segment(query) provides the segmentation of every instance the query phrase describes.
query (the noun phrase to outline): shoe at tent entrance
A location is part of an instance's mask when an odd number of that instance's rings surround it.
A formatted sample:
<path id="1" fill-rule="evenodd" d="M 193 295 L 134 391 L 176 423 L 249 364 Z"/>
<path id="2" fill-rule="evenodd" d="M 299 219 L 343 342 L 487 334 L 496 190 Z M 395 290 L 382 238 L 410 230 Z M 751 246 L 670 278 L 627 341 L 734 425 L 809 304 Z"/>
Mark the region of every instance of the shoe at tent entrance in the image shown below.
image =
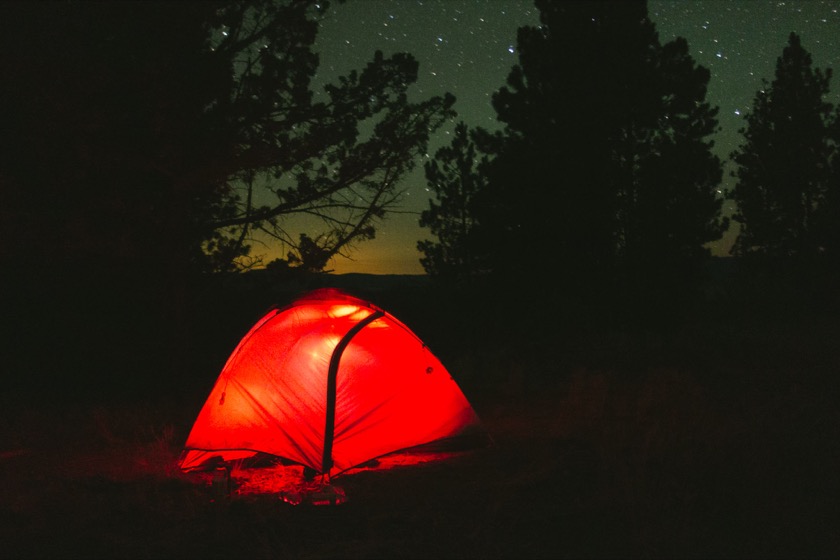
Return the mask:
<path id="1" fill-rule="evenodd" d="M 272 309 L 250 329 L 232 352 L 194 423 L 178 463 L 183 472 L 212 473 L 214 485 L 239 494 L 274 492 L 289 503 L 336 504 L 347 500 L 342 490 L 332 483 L 335 477 L 361 469 L 383 469 L 441 460 L 463 449 L 489 445 L 491 440 L 470 403 L 444 366 L 406 325 L 374 304 L 335 289 L 316 289 L 286 306 Z"/>

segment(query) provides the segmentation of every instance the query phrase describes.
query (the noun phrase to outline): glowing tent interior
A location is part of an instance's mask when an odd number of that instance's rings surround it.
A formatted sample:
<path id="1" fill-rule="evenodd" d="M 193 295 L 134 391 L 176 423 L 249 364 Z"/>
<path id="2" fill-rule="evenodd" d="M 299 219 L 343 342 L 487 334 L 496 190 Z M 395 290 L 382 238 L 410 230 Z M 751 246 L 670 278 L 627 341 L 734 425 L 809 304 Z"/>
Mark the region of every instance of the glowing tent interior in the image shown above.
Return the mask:
<path id="1" fill-rule="evenodd" d="M 411 330 L 390 314 L 368 302 L 334 289 L 319 289 L 304 296 L 285 307 L 273 309 L 253 326 L 231 354 L 192 427 L 178 463 L 183 470 L 199 470 L 264 453 L 288 460 L 330 477 L 386 454 L 431 443 L 484 434 L 479 417 L 447 370 Z"/>

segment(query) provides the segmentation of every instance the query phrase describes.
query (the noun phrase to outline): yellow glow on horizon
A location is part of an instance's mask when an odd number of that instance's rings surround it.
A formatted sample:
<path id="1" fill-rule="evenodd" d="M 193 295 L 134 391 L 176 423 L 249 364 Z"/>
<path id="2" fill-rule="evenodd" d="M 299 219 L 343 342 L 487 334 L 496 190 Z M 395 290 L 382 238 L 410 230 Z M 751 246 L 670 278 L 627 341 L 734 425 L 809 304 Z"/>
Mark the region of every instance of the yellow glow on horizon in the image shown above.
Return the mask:
<path id="1" fill-rule="evenodd" d="M 373 239 L 360 242 L 348 251 L 349 257 L 335 256 L 328 263 L 325 269 L 335 274 L 343 274 L 354 273 L 384 275 L 426 275 L 425 271 L 420 263 L 420 259 L 423 255 L 416 248 L 418 240 L 429 238 L 429 231 L 417 226 L 416 215 L 394 215 L 378 227 L 377 236 Z M 263 262 L 267 263 L 279 257 L 285 259 L 285 249 L 279 248 L 275 242 L 266 236 L 256 235 L 258 241 L 252 244 L 252 255 L 261 257 Z M 302 226 L 301 231 L 308 230 Z"/>
<path id="2" fill-rule="evenodd" d="M 371 274 L 397 274 L 424 275 L 425 271 L 419 262 L 420 254 L 413 258 L 399 251 L 390 252 L 380 250 L 366 251 L 365 248 L 360 248 L 351 259 L 344 257 L 334 257 L 326 268 L 336 274 L 358 273 Z"/>

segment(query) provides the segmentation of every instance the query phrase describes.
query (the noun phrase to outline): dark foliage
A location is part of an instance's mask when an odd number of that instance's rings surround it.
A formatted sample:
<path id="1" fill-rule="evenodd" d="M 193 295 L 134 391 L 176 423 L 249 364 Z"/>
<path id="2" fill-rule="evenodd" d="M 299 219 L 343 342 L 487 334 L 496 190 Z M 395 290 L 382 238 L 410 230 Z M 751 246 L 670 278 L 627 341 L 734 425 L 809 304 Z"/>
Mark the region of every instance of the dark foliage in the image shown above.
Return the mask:
<path id="1" fill-rule="evenodd" d="M 231 142 L 203 108 L 217 100 L 226 71 L 203 50 L 207 34 L 202 24 L 219 5 L 211 3 L 123 3 L 48 2 L 3 4 L 3 38 L 16 54 L 4 58 L 3 105 L 4 114 L 3 151 L 0 173 L 8 199 L 6 226 L 27 234 L 3 238 L 2 257 L 35 261 L 70 258 L 127 261 L 165 268 L 169 254 L 182 261 L 186 247 L 197 246 L 196 228 L 217 198 L 218 178 L 208 177 L 215 162 L 229 152 Z"/>
<path id="2" fill-rule="evenodd" d="M 485 186 L 486 180 L 480 171 L 481 161 L 474 141 L 470 138 L 471 133 L 466 124 L 462 122 L 456 126 L 453 139 L 450 145 L 441 148 L 437 151 L 433 160 L 425 164 L 425 175 L 434 198 L 430 200 L 428 209 L 422 212 L 419 223 L 421 227 L 428 227 L 431 234 L 437 238 L 437 242 L 426 240 L 418 242 L 418 249 L 425 255 L 420 261 L 427 273 L 442 279 L 465 281 L 482 272 L 482 267 L 472 246 L 474 242 L 475 214 L 472 201 Z"/>
<path id="3" fill-rule="evenodd" d="M 804 48 L 798 35 L 791 33 L 788 43 L 777 61 L 775 78 L 772 83 L 765 82 L 753 101 L 752 111 L 745 117 L 744 144 L 731 155 L 738 167 L 734 174 L 739 180 L 729 195 L 738 205 L 738 212 L 734 218 L 740 225 L 740 232 L 733 250 L 735 254 L 770 259 L 794 259 L 801 262 L 812 261 L 827 251 L 836 255 L 837 247 L 832 245 L 840 215 L 836 203 L 839 184 L 836 175 L 832 178 L 831 161 L 837 159 L 837 141 L 831 137 L 831 115 L 832 105 L 824 100 L 829 91 L 831 71 L 812 68 L 811 56 Z"/>
<path id="4" fill-rule="evenodd" d="M 56 299 L 72 303 L 73 311 L 62 316 L 63 325 L 86 324 L 100 327 L 114 355 L 136 352 L 134 333 L 113 328 L 116 321 L 137 325 L 138 310 L 149 333 L 147 343 L 172 355 L 155 368 L 170 372 L 182 370 L 189 355 L 191 327 L 187 318 L 203 275 L 258 263 L 247 259 L 253 231 L 260 230 L 288 246 L 287 258 L 275 268 L 298 268 L 303 272 L 322 271 L 332 256 L 376 235 L 376 225 L 398 201 L 397 183 L 424 151 L 429 135 L 451 115 L 451 95 L 409 103 L 406 90 L 416 81 L 418 64 L 409 54 L 375 55 L 366 67 L 325 86 L 319 98 L 311 85 L 319 63 L 312 48 L 326 3 L 309 0 L 256 0 L 239 2 L 11 2 L 0 5 L 0 30 L 4 53 L 0 99 L 4 125 L 0 134 L 0 264 L 5 272 L 3 294 L 35 337 L 47 336 L 37 318 L 53 312 Z M 287 227 L 287 220 L 296 215 L 315 216 L 303 233 Z"/>
<path id="5" fill-rule="evenodd" d="M 493 104 L 506 129 L 495 136 L 485 135 L 480 148 L 494 157 L 485 170 L 489 186 L 480 193 L 476 213 L 483 245 L 494 271 L 509 285 L 525 274 L 540 276 L 542 270 L 562 268 L 560 289 L 582 290 L 604 285 L 619 270 L 625 275 L 621 281 L 642 284 L 666 276 L 671 283 L 695 268 L 709 254 L 704 244 L 719 238 L 727 225 L 720 215 L 722 201 L 715 192 L 721 177 L 721 163 L 711 152 L 708 137 L 716 130 L 716 111 L 704 101 L 710 72 L 694 63 L 682 38 L 662 46 L 647 15 L 646 2 L 536 2 L 541 14 L 541 26 L 521 28 L 518 35 L 519 64 L 512 69 L 506 86 L 494 95 Z"/>
<path id="6" fill-rule="evenodd" d="M 1 254 L 8 258 L 87 258 L 141 261 L 150 269 L 190 263 L 199 268 L 225 270 L 247 254 L 252 232 L 260 228 L 291 248 L 294 264 L 324 268 L 329 257 L 375 235 L 375 225 L 397 202 L 396 184 L 424 151 L 428 137 L 451 113 L 452 97 L 437 97 L 409 104 L 406 89 L 416 81 L 418 64 L 409 54 L 375 55 L 367 67 L 326 86 L 320 98 L 311 86 L 319 61 L 312 49 L 321 17 L 329 2 L 256 0 L 243 2 L 110 3 L 84 2 L 13 4 L 4 7 L 4 39 L 17 56 L 5 58 L 3 105 L 8 114 L 2 139 L 5 231 L 32 231 L 37 238 L 26 244 L 4 241 Z M 286 226 L 286 220 L 297 213 L 319 218 L 304 238 Z"/>
<path id="7" fill-rule="evenodd" d="M 830 163 L 830 172 L 828 182 L 828 189 L 821 213 L 821 218 L 819 228 L 823 239 L 826 258 L 834 269 L 840 269 L 840 105 L 835 110 L 828 131 L 830 144 L 833 148 Z"/>

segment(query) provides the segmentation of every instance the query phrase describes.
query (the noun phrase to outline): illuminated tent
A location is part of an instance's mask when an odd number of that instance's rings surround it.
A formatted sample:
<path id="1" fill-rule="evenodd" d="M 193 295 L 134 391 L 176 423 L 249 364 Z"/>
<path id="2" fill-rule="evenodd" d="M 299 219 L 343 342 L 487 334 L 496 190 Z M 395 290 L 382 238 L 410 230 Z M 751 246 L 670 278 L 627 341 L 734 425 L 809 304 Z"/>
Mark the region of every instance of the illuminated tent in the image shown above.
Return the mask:
<path id="1" fill-rule="evenodd" d="M 230 461 L 268 453 L 330 476 L 395 451 L 482 433 L 477 415 L 448 371 L 413 332 L 390 314 L 365 301 L 333 289 L 319 289 L 282 308 L 273 309 L 253 326 L 231 354 L 192 428 L 178 463 L 183 470 L 197 470 Z"/>

